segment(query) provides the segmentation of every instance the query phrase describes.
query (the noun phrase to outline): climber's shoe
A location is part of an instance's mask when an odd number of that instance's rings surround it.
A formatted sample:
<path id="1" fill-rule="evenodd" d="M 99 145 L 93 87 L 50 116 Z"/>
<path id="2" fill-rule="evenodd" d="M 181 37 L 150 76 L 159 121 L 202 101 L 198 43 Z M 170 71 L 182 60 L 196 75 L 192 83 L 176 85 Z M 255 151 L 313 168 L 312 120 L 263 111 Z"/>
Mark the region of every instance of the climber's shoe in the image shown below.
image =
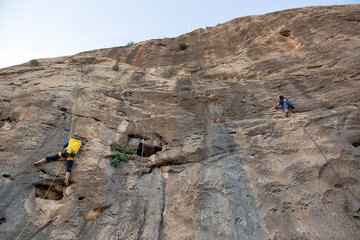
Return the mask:
<path id="1" fill-rule="evenodd" d="M 40 164 L 40 162 L 36 161 L 37 162 L 33 162 L 34 167 L 35 166 L 39 166 Z"/>
<path id="2" fill-rule="evenodd" d="M 285 117 L 288 117 L 289 115 L 287 111 L 285 114 Z"/>
<path id="3" fill-rule="evenodd" d="M 69 186 L 69 182 L 66 180 L 65 179 L 64 184 L 67 188 Z"/>
<path id="4" fill-rule="evenodd" d="M 296 112 L 296 109 L 292 109 L 293 114 L 297 113 Z"/>

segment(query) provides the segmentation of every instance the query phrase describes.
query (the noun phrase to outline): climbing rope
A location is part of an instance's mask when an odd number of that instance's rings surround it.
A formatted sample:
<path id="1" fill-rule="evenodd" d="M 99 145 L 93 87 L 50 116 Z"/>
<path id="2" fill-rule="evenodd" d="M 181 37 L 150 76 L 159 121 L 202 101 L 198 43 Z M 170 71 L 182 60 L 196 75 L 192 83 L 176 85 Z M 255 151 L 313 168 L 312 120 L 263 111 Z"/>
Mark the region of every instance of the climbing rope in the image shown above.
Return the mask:
<path id="1" fill-rule="evenodd" d="M 76 84 L 74 96 L 73 103 L 72 112 L 71 125 L 70 130 L 70 134 L 69 139 L 73 138 L 72 137 L 73 126 L 74 118 L 76 103 L 78 95 L 79 89 L 77 84 Z"/>
<path id="2" fill-rule="evenodd" d="M 141 157 L 143 157 L 144 153 L 144 148 L 145 143 L 144 139 L 145 141 L 146 127 L 146 123 L 144 123 L 143 133 L 142 146 Z"/>
<path id="3" fill-rule="evenodd" d="M 312 137 L 306 130 L 304 127 L 303 130 L 304 134 L 305 134 L 311 139 L 315 146 L 319 151 L 324 158 L 325 159 L 324 164 L 326 164 L 326 166 L 329 162 L 327 158 L 322 150 L 317 143 Z M 340 177 L 336 172 L 334 173 L 338 176 L 336 177 Z"/>
<path id="4" fill-rule="evenodd" d="M 61 165 L 58 170 L 44 196 L 41 200 L 38 207 L 37 208 L 25 225 L 22 230 L 17 237 L 16 240 L 18 240 L 21 236 L 28 226 L 32 221 L 37 213 L 40 209 L 44 199 L 46 199 L 47 196 L 50 190 L 54 183 L 60 172 L 60 171 L 64 166 Z M 73 128 L 74 116 L 76 105 L 77 100 L 79 91 L 78 85 L 76 83 L 74 97 L 73 101 L 72 114 L 71 122 L 70 133 L 69 139 L 73 138 L 72 137 Z"/>
<path id="5" fill-rule="evenodd" d="M 78 104 L 77 105 L 77 110 L 81 110 L 82 114 L 82 116 L 80 116 L 84 119 L 82 119 L 80 125 L 75 128 L 79 129 L 76 134 L 73 135 L 81 136 L 84 129 L 85 123 L 88 115 L 86 111 L 84 106 L 85 104 L 83 100 L 83 94 L 79 89 L 76 93 L 77 95 L 77 99 L 80 99 Z M 75 112 L 74 110 L 73 112 Z M 72 126 L 71 128 L 73 128 Z M 76 111 L 76 108 L 75 109 Z"/>
<path id="6" fill-rule="evenodd" d="M 327 158 L 322 150 L 317 143 L 313 138 L 306 130 L 307 129 L 303 128 L 303 132 L 311 139 L 315 146 L 319 151 L 324 158 L 324 165 L 329 167 L 337 177 L 337 178 L 341 179 L 341 175 L 337 173 L 337 172 L 333 167 L 329 165 L 329 162 Z M 360 203 L 360 199 L 347 187 L 343 187 L 343 188 L 348 190 L 351 195 L 356 199 L 358 203 Z"/>
<path id="7" fill-rule="evenodd" d="M 49 192 L 57 177 L 59 173 L 63 166 L 60 166 L 60 167 L 57 172 L 52 181 L 47 191 L 44 196 L 41 200 L 38 207 L 37 208 L 31 217 L 27 222 L 25 226 L 24 226 L 22 230 L 17 237 L 16 240 L 18 240 L 23 233 L 31 222 L 35 216 L 36 214 L 40 209 L 44 199 L 46 198 Z"/>
<path id="8" fill-rule="evenodd" d="M 79 136 L 83 135 L 82 134 L 82 132 L 84 128 L 86 119 L 87 119 L 87 115 L 84 107 L 84 102 L 82 96 L 84 94 L 80 94 L 80 100 L 79 107 L 81 102 L 81 110 L 83 115 L 84 121 L 83 119 L 79 128 L 80 129 L 78 133 Z"/>

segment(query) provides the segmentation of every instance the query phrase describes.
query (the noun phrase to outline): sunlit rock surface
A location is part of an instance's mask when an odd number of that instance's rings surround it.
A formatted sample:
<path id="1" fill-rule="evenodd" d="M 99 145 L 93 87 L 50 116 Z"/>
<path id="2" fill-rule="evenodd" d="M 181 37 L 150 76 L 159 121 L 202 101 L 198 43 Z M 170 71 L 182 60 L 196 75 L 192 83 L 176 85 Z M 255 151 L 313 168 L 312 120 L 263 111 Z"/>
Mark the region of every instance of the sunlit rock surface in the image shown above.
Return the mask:
<path id="1" fill-rule="evenodd" d="M 235 19 L 219 26 L 194 31 L 176 38 L 147 41 L 128 46 L 90 51 L 73 56 L 38 60 L 40 66 L 32 66 L 28 63 L 0 70 L 0 115 L 1 119 L 0 142 L 0 239 L 16 239 L 37 208 L 40 208 L 19 239 L 274 239 L 333 239 L 356 240 L 360 235 L 360 111 L 360 5 L 347 5 L 296 9 Z M 71 132 L 87 143 L 76 157 L 71 177 L 73 184 L 66 189 L 62 184 L 65 175 L 65 164 L 62 160 L 34 167 L 32 162 L 59 151 Z M 119 142 L 134 148 L 138 153 L 133 161 L 124 162 L 115 168 L 109 165 L 112 157 L 111 146 Z M 296 105 L 297 113 L 285 118 L 283 110 L 273 108 L 279 95 L 287 96 Z M 60 174 L 49 192 L 48 199 L 41 200 L 59 170 Z M 187 43 L 185 51 L 179 48 L 180 43 Z M 118 71 L 111 70 L 117 62 Z M 314 139 L 320 150 L 315 145 L 310 136 Z"/>

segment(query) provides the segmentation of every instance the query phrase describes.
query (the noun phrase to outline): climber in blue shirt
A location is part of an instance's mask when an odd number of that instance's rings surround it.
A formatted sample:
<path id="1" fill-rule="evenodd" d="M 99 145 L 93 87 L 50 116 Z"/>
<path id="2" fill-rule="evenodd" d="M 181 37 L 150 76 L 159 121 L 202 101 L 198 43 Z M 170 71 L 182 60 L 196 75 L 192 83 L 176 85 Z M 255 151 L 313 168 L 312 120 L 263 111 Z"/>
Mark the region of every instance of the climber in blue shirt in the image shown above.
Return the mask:
<path id="1" fill-rule="evenodd" d="M 283 108 L 285 112 L 285 117 L 288 117 L 288 110 L 289 106 L 291 108 L 293 113 L 295 114 L 296 110 L 292 102 L 282 96 L 279 96 L 279 101 L 277 103 L 274 108 L 276 109 L 280 104 Z"/>

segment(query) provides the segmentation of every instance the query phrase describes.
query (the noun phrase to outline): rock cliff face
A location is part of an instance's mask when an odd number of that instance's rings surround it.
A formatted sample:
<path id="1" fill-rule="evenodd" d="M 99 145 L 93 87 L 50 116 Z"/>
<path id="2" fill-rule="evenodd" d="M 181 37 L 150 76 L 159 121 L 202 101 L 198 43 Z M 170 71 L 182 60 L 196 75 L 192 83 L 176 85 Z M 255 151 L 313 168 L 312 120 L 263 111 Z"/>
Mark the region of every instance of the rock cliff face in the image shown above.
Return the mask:
<path id="1" fill-rule="evenodd" d="M 0 70 L 1 91 L 0 96 L 1 137 L 0 142 L 0 239 L 16 239 L 29 219 L 33 218 L 19 239 L 275 239 L 336 239 L 357 240 L 360 235 L 360 110 L 360 5 L 347 5 L 296 9 L 236 19 L 218 26 L 194 31 L 176 38 L 146 41 L 129 46 L 85 52 L 74 56 L 38 60 L 39 66 L 24 64 Z M 34 167 L 32 162 L 59 151 L 71 133 L 80 137 L 87 143 L 76 157 L 71 177 L 73 183 L 67 189 L 62 185 L 65 171 L 63 160 Z M 134 160 L 121 163 L 116 169 L 109 164 L 112 158 L 111 146 L 118 143 L 133 147 L 139 153 Z M 279 95 L 284 95 L 293 101 L 298 112 L 285 119 L 283 110 L 273 108 Z M 58 171 L 59 175 L 45 200 L 40 202 Z M 182 51 L 179 46 L 182 42 L 187 45 Z M 118 71 L 111 70 L 117 61 Z"/>

